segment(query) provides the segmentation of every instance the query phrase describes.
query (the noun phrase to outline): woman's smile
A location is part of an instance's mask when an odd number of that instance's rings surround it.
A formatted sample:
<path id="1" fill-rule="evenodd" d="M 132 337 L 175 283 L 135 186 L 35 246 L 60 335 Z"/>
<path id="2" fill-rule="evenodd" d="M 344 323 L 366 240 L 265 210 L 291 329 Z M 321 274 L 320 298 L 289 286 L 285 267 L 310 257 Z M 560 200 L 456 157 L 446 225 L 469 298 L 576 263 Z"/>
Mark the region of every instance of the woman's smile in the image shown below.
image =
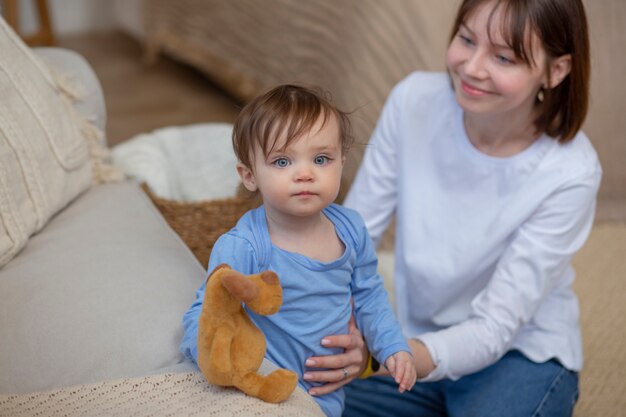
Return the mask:
<path id="1" fill-rule="evenodd" d="M 460 80 L 461 87 L 462 89 L 467 95 L 475 97 L 479 97 L 486 96 L 491 94 L 493 94 L 489 92 L 478 88 L 470 84 L 463 80 Z"/>

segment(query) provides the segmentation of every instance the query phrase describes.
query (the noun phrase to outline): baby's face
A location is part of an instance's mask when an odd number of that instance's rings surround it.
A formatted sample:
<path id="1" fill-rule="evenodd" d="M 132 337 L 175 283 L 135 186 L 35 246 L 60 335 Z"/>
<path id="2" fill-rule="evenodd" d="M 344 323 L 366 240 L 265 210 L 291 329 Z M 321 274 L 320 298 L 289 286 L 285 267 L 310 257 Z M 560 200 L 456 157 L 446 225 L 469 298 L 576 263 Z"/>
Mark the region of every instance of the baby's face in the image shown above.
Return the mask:
<path id="1" fill-rule="evenodd" d="M 323 125 L 323 117 L 319 118 L 310 131 L 306 132 L 283 149 L 284 139 L 280 137 L 273 149 L 266 157 L 260 148 L 255 149 L 253 180 L 255 186 L 261 194 L 267 211 L 279 215 L 295 217 L 304 217 L 318 214 L 336 199 L 339 190 L 344 160 L 338 122 L 332 115 Z"/>

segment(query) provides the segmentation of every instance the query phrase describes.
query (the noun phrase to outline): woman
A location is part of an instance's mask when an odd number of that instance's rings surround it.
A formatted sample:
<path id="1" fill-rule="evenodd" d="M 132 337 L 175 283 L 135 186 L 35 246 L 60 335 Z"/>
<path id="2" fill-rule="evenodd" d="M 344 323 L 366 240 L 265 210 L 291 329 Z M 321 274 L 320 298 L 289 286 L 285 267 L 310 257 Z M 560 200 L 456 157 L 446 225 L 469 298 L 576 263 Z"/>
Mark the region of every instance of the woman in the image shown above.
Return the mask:
<path id="1" fill-rule="evenodd" d="M 583 363 L 577 299 L 573 291 L 572 257 L 584 244 L 592 225 L 601 170 L 596 154 L 588 138 L 579 131 L 587 112 L 590 61 L 586 18 L 581 0 L 464 0 L 458 11 L 447 53 L 448 74 L 413 73 L 396 86 L 387 101 L 345 205 L 361 213 L 376 244 L 393 216 L 397 217 L 395 283 L 398 319 L 411 343 L 420 382 L 409 392 L 399 396 L 391 378 L 382 376 L 359 380 L 346 387 L 346 416 L 570 416 L 578 396 L 578 375 Z M 346 348 L 346 354 L 312 359 L 308 363 L 332 370 L 308 372 L 308 379 L 326 381 L 325 390 L 335 389 L 361 373 L 363 356 L 357 333 L 326 338 L 332 345 Z M 344 368 L 350 376 L 340 381 Z"/>

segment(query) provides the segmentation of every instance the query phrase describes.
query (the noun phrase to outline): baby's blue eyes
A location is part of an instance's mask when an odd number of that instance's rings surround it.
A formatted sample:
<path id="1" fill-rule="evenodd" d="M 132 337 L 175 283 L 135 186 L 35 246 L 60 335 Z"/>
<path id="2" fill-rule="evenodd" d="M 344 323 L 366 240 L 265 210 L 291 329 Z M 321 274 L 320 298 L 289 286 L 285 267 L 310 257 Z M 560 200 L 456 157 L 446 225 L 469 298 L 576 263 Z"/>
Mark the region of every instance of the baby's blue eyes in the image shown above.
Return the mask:
<path id="1" fill-rule="evenodd" d="M 278 158 L 272 163 L 275 165 L 280 168 L 282 168 L 287 167 L 290 163 L 288 159 L 286 158 Z"/>
<path id="2" fill-rule="evenodd" d="M 314 163 L 317 165 L 322 165 L 326 164 L 329 160 L 329 159 L 327 156 L 321 155 L 319 156 L 318 156 L 314 159 Z"/>
<path id="3" fill-rule="evenodd" d="M 285 168 L 292 164 L 291 163 L 291 162 L 288 158 L 282 157 L 274 160 L 271 164 L 279 168 Z M 323 155 L 320 155 L 315 157 L 313 161 L 315 165 L 324 165 L 328 163 L 331 159 L 327 156 Z"/>

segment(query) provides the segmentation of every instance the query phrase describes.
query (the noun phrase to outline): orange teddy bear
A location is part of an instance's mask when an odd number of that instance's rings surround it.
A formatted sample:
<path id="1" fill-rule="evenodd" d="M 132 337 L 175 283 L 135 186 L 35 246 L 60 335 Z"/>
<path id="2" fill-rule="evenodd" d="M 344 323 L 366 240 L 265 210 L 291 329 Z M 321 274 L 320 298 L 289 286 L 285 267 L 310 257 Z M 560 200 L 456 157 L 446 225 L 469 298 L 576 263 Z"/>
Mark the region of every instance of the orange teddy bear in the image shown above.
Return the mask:
<path id="1" fill-rule="evenodd" d="M 229 265 L 223 264 L 215 268 L 208 278 L 198 330 L 198 365 L 209 383 L 222 386 L 235 386 L 247 394 L 271 403 L 286 401 L 297 385 L 297 376 L 293 371 L 278 369 L 265 376 L 257 372 L 263 360 L 266 349 L 265 336 L 250 319 L 242 306 L 242 302 L 253 311 L 262 315 L 271 315 L 278 311 L 282 303 L 282 289 L 278 278 L 274 272 L 268 271 L 246 276 L 234 270 Z"/>

